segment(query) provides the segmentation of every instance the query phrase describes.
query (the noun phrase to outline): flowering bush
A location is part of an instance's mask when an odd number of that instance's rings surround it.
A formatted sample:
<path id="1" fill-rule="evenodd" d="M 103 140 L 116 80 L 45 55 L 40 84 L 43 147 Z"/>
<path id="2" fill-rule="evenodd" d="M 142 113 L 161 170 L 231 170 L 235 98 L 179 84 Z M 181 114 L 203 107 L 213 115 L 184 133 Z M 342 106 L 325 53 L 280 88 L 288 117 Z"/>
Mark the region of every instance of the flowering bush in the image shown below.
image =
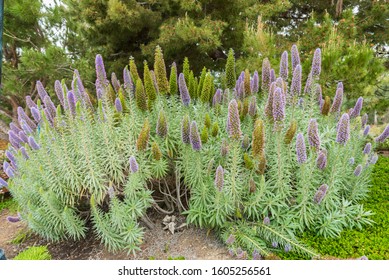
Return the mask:
<path id="1" fill-rule="evenodd" d="M 55 82 L 55 91 L 60 104 L 56 107 L 40 82 L 36 83 L 39 99 L 35 102 L 30 98 L 26 98 L 31 117 L 19 107 L 19 124 L 12 123 L 9 135 L 11 145 L 6 154 L 8 158 L 4 163 L 4 169 L 10 178 L 8 187 L 21 207 L 20 217 L 37 233 L 53 241 L 68 238 L 79 239 L 84 237 L 88 227 L 92 225 L 100 240 L 111 250 L 126 249 L 132 252 L 138 250 L 144 233 L 138 222 L 141 218 L 148 226 L 153 227 L 145 213 L 150 206 L 163 213 L 171 213 L 176 210 L 183 211 L 191 224 L 216 229 L 225 240 L 231 253 L 241 257 L 260 258 L 278 250 L 293 251 L 311 256 L 318 256 L 315 252 L 300 243 L 294 236 L 308 229 L 326 237 L 338 236 L 345 228 L 358 228 L 371 223 L 369 211 L 365 211 L 359 201 L 367 196 L 372 165 L 377 161 L 377 155 L 373 153 L 375 143 L 365 144 L 368 131 L 367 118 L 361 115 L 363 99 L 359 99 L 354 108 L 342 111 L 343 84 L 339 83 L 333 102 L 323 94 L 320 85 L 321 49 L 315 51 L 310 75 L 302 92 L 302 71 L 297 47 L 293 46 L 291 54 L 292 69 L 289 69 L 288 52 L 282 54 L 278 78 L 267 59 L 263 61 L 261 87 L 258 72 L 243 71 L 236 80 L 234 56 L 231 50 L 227 62 L 226 89 L 215 89 L 214 78 L 205 68 L 199 79 L 195 78 L 186 59 L 186 67 L 189 77 L 177 73 L 176 65 L 172 64 L 170 79 L 166 76 L 166 68 L 161 49 L 157 47 L 153 72 L 145 63 L 143 81 L 139 76 L 133 59 L 123 71 L 123 84 L 113 73 L 111 83 L 107 78 L 102 57 L 96 56 L 96 99 L 85 89 L 77 70 L 69 88 L 65 82 Z M 382 142 L 389 136 L 389 127 L 375 141 Z"/>

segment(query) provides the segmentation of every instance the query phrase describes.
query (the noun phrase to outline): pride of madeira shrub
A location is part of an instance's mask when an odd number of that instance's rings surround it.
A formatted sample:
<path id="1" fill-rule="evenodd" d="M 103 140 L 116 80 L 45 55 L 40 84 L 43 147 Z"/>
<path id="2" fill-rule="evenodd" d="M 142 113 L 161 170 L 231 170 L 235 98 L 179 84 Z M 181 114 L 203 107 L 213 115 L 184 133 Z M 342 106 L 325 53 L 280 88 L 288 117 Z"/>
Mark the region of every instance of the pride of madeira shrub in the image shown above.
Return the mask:
<path id="1" fill-rule="evenodd" d="M 303 88 L 302 69 L 298 51 L 295 45 L 291 53 L 291 64 L 286 51 L 282 54 L 278 76 L 268 60 L 263 59 L 262 79 L 257 72 L 251 73 L 247 70 L 236 76 L 233 51 L 229 52 L 224 83 L 227 88 L 215 88 L 215 78 L 209 70 L 204 68 L 199 78 L 190 69 L 189 60 L 185 61 L 184 73 L 178 73 L 174 62 L 169 78 L 161 49 L 157 47 L 153 71 L 145 62 L 143 79 L 139 76 L 133 58 L 123 72 L 123 83 L 113 74 L 109 82 L 101 55 L 96 56 L 96 90 L 94 95 L 86 90 L 76 69 L 72 83 L 56 81 L 54 87 L 59 103 L 57 107 L 40 82 L 37 82 L 38 99 L 27 97 L 28 113 L 19 107 L 19 123 L 11 123 L 9 134 L 10 143 L 4 168 L 11 180 L 0 183 L 8 187 L 20 207 L 20 217 L 33 231 L 49 240 L 82 239 L 86 234 L 88 227 L 92 227 L 101 242 L 112 251 L 125 249 L 132 253 L 139 249 L 144 231 L 139 222 L 149 227 L 154 226 L 145 213 L 150 207 L 167 214 L 179 211 L 185 214 L 188 222 L 198 226 L 214 229 L 228 245 L 230 252 L 240 258 L 259 258 L 278 250 L 291 251 L 312 257 L 319 257 L 315 252 L 297 240 L 296 235 L 308 230 L 325 237 L 337 237 L 344 229 L 357 228 L 372 223 L 369 212 L 359 202 L 368 195 L 370 174 L 377 157 L 374 153 L 375 142 L 382 142 L 388 137 L 389 127 L 372 143 L 365 144 L 369 129 L 366 115 L 361 115 L 363 99 L 359 98 L 353 109 L 342 108 L 344 85 L 339 82 L 334 100 L 322 92 L 320 83 L 321 59 L 320 48 L 315 51 L 311 70 Z"/>

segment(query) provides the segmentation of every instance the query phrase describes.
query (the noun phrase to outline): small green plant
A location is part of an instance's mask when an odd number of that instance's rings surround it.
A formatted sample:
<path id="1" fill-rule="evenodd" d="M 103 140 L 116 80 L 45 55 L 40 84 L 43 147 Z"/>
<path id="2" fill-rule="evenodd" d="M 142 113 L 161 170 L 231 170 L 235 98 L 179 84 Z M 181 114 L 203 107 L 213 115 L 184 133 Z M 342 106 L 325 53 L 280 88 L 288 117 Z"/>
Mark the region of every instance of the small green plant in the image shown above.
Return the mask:
<path id="1" fill-rule="evenodd" d="M 23 251 L 17 255 L 14 259 L 15 260 L 51 260 L 52 258 L 47 248 L 47 246 L 33 246 Z"/>
<path id="2" fill-rule="evenodd" d="M 32 231 L 23 229 L 19 231 L 15 237 L 11 240 L 11 244 L 22 244 L 31 234 L 31 232 Z"/>

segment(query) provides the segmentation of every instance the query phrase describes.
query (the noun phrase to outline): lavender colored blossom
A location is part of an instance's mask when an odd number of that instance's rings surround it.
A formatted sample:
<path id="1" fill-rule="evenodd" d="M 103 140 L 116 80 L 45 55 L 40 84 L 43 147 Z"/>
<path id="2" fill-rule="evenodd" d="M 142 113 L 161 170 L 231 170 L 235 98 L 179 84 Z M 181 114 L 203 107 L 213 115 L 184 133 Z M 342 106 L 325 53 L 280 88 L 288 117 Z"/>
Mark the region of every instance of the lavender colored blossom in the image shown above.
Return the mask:
<path id="1" fill-rule="evenodd" d="M 228 252 L 230 256 L 234 256 L 235 253 L 233 249 L 228 249 Z"/>
<path id="2" fill-rule="evenodd" d="M 31 109 L 33 108 L 37 108 L 37 107 L 36 103 L 32 100 L 31 96 L 27 95 L 29 96 L 26 96 L 26 102 L 27 106 Z"/>
<path id="3" fill-rule="evenodd" d="M 29 136 L 28 141 L 29 144 L 32 149 L 36 150 L 40 149 L 40 146 L 36 143 L 35 139 L 31 136 Z"/>
<path id="4" fill-rule="evenodd" d="M 294 71 L 297 66 L 297 65 L 301 65 L 300 60 L 300 58 L 298 50 L 296 45 L 293 45 L 291 49 L 291 57 L 292 67 L 292 71 Z"/>
<path id="5" fill-rule="evenodd" d="M 368 116 L 366 113 L 362 116 L 361 120 L 361 124 L 363 129 L 366 125 L 368 120 Z"/>
<path id="6" fill-rule="evenodd" d="M 319 188 L 318 190 L 322 191 L 325 195 L 326 194 L 328 189 L 329 188 L 327 184 L 322 184 Z"/>
<path id="7" fill-rule="evenodd" d="M 131 173 L 136 173 L 139 169 L 139 167 L 135 157 L 133 156 L 131 156 L 129 160 L 130 168 Z"/>
<path id="8" fill-rule="evenodd" d="M 278 242 L 274 241 L 273 240 L 272 245 L 273 248 L 277 248 L 278 246 Z"/>
<path id="9" fill-rule="evenodd" d="M 56 108 L 54 104 L 49 96 L 46 96 L 44 100 L 44 103 L 50 114 L 52 118 L 55 118 L 56 114 Z"/>
<path id="10" fill-rule="evenodd" d="M 3 169 L 4 171 L 8 169 L 10 166 L 10 164 L 6 161 L 4 161 L 3 164 Z"/>
<path id="11" fill-rule="evenodd" d="M 117 93 L 119 92 L 120 88 L 121 87 L 120 82 L 117 77 L 115 73 L 113 72 L 112 71 L 111 78 L 111 82 L 114 89 Z"/>
<path id="12" fill-rule="evenodd" d="M 284 51 L 281 56 L 280 66 L 280 70 L 279 75 L 284 81 L 287 81 L 288 77 L 288 52 L 286 51 Z"/>
<path id="13" fill-rule="evenodd" d="M 304 137 L 302 133 L 300 133 L 297 135 L 296 142 L 296 148 L 297 162 L 300 164 L 302 164 L 306 162 L 307 161 L 306 148 Z"/>
<path id="14" fill-rule="evenodd" d="M 240 123 L 240 118 L 238 109 L 238 105 L 235 99 L 234 99 L 230 101 L 228 108 L 228 132 L 230 137 L 234 139 L 240 139 L 242 135 Z"/>
<path id="15" fill-rule="evenodd" d="M 254 248 L 252 255 L 253 260 L 261 260 L 262 258 L 262 257 L 259 252 L 255 249 Z"/>
<path id="16" fill-rule="evenodd" d="M 12 122 L 10 124 L 10 128 L 14 133 L 19 134 L 19 132 L 22 130 Z"/>
<path id="17" fill-rule="evenodd" d="M 115 101 L 115 108 L 117 112 L 121 113 L 123 110 L 123 108 L 121 102 L 119 98 L 116 98 Z"/>
<path id="18" fill-rule="evenodd" d="M 320 204 L 323 199 L 324 199 L 325 195 L 325 194 L 322 190 L 318 190 L 315 194 L 313 199 L 316 204 Z"/>
<path id="19" fill-rule="evenodd" d="M 361 109 L 362 109 L 363 101 L 363 97 L 359 97 L 355 105 L 351 114 L 350 113 L 350 118 L 354 118 L 360 115 Z"/>
<path id="20" fill-rule="evenodd" d="M 361 173 L 362 171 L 362 166 L 360 163 L 355 169 L 354 171 L 354 175 L 358 177 Z"/>
<path id="21" fill-rule="evenodd" d="M 231 234 L 230 234 L 226 241 L 226 244 L 230 245 L 234 243 L 235 241 L 235 236 Z"/>
<path id="22" fill-rule="evenodd" d="M 182 102 L 185 106 L 187 106 L 189 105 L 191 100 L 187 86 L 185 80 L 184 74 L 182 73 L 180 73 L 178 83 L 180 94 Z"/>
<path id="23" fill-rule="evenodd" d="M 297 105 L 301 108 L 303 108 L 304 103 L 304 99 L 303 98 L 299 98 Z"/>
<path id="24" fill-rule="evenodd" d="M 275 71 L 276 70 L 272 69 L 270 71 L 270 85 L 273 81 L 274 83 L 276 79 Z"/>
<path id="25" fill-rule="evenodd" d="M 380 142 L 383 143 L 389 136 L 389 125 L 387 125 L 383 132 L 375 139 L 376 142 Z"/>
<path id="26" fill-rule="evenodd" d="M 37 123 L 40 122 L 41 118 L 41 117 L 40 113 L 38 109 L 33 107 L 32 109 L 31 107 L 31 114 L 34 119 Z"/>
<path id="27" fill-rule="evenodd" d="M 44 113 L 46 117 L 46 118 L 52 128 L 54 125 L 54 121 L 53 117 L 50 112 L 47 108 L 44 109 Z"/>
<path id="28" fill-rule="evenodd" d="M 248 112 L 251 117 L 254 117 L 255 116 L 257 112 L 256 97 L 257 96 L 253 95 L 250 101 L 249 106 Z"/>
<path id="29" fill-rule="evenodd" d="M 36 129 L 36 125 L 26 114 L 22 107 L 18 107 L 17 110 L 19 118 L 17 119 L 22 120 L 24 120 L 32 129 Z M 20 124 L 20 121 L 19 122 Z"/>
<path id="30" fill-rule="evenodd" d="M 270 225 L 270 219 L 267 215 L 265 218 L 264 216 L 263 223 L 265 225 Z"/>
<path id="31" fill-rule="evenodd" d="M 314 53 L 314 55 L 312 63 L 311 72 L 314 78 L 315 76 L 315 78 L 319 77 L 321 70 L 321 49 L 319 48 L 317 48 Z"/>
<path id="32" fill-rule="evenodd" d="M 337 90 L 339 88 L 343 89 L 341 90 L 344 91 L 344 87 L 342 82 L 338 82 L 337 86 Z"/>
<path id="33" fill-rule="evenodd" d="M 243 99 L 245 96 L 245 90 L 244 83 L 243 81 L 239 83 L 239 85 L 237 93 L 239 99 Z"/>
<path id="34" fill-rule="evenodd" d="M 369 134 L 370 126 L 371 125 L 367 125 L 364 130 L 363 135 L 366 136 Z"/>
<path id="35" fill-rule="evenodd" d="M 4 187 L 8 187 L 8 183 L 3 179 L 0 177 L 0 188 Z"/>
<path id="36" fill-rule="evenodd" d="M 6 157 L 12 162 L 15 162 L 16 160 L 12 152 L 8 150 L 5 152 Z"/>
<path id="37" fill-rule="evenodd" d="M 9 167 L 5 170 L 4 171 L 9 178 L 12 178 L 16 175 L 14 174 L 15 172 L 14 170 L 11 166 Z"/>
<path id="38" fill-rule="evenodd" d="M 12 223 L 16 223 L 20 221 L 20 217 L 18 216 L 7 216 L 7 221 Z"/>
<path id="39" fill-rule="evenodd" d="M 224 157 L 228 154 L 229 149 L 227 140 L 225 139 L 222 140 L 221 149 L 221 156 Z"/>
<path id="40" fill-rule="evenodd" d="M 23 156 L 26 160 L 30 158 L 29 157 L 27 152 L 25 148 L 23 147 L 21 147 L 20 150 Z"/>
<path id="41" fill-rule="evenodd" d="M 33 132 L 32 128 L 23 120 L 21 120 L 21 126 L 23 130 L 26 134 L 32 134 Z"/>
<path id="42" fill-rule="evenodd" d="M 343 87 L 338 87 L 336 91 L 335 97 L 334 98 L 333 103 L 330 109 L 331 114 L 332 113 L 336 113 L 340 112 L 341 106 L 342 106 L 343 96 Z"/>
<path id="43" fill-rule="evenodd" d="M 253 76 L 252 80 L 251 93 L 254 94 L 258 92 L 259 88 L 259 78 L 257 70 L 256 72 L 255 70 Z M 270 75 L 269 76 L 270 78 Z M 270 86 L 270 83 L 269 84 Z"/>
<path id="44" fill-rule="evenodd" d="M 352 165 L 354 165 L 355 161 L 354 157 L 351 157 L 349 160 L 349 164 Z"/>
<path id="45" fill-rule="evenodd" d="M 216 92 L 213 97 L 213 105 L 212 103 L 213 107 L 214 107 L 219 104 L 221 104 L 222 100 L 222 91 L 221 89 L 217 89 Z"/>
<path id="46" fill-rule="evenodd" d="M 214 180 L 215 187 L 219 190 L 217 191 L 222 191 L 224 184 L 224 171 L 221 165 L 219 165 L 216 170 L 215 181 Z"/>
<path id="47" fill-rule="evenodd" d="M 374 154 L 370 160 L 370 164 L 375 164 L 378 160 L 378 155 L 376 154 Z"/>
<path id="48" fill-rule="evenodd" d="M 261 84 L 262 91 L 268 91 L 271 83 L 271 67 L 268 58 L 266 58 L 263 60 L 262 69 L 262 86 Z"/>
<path id="49" fill-rule="evenodd" d="M 108 82 L 105 69 L 103 60 L 101 55 L 99 53 L 96 57 L 95 62 L 96 72 L 96 76 L 100 83 L 105 86 L 108 85 Z"/>
<path id="50" fill-rule="evenodd" d="M 359 260 L 367 260 L 369 259 L 365 256 L 361 256 L 361 257 L 357 259 Z"/>
<path id="51" fill-rule="evenodd" d="M 273 100 L 272 108 L 273 110 L 272 115 L 273 113 L 273 118 L 275 122 L 282 122 L 285 117 L 285 105 L 281 88 L 277 87 L 274 93 Z"/>
<path id="52" fill-rule="evenodd" d="M 36 82 L 36 87 L 38 94 L 40 97 L 42 101 L 43 101 L 46 96 L 48 96 L 48 95 L 45 89 L 44 88 L 43 84 L 39 81 Z"/>
<path id="53" fill-rule="evenodd" d="M 197 151 L 201 150 L 202 145 L 200 136 L 198 130 L 197 124 L 196 121 L 192 121 L 190 128 L 190 140 L 192 147 L 193 150 Z"/>
<path id="54" fill-rule="evenodd" d="M 344 113 L 340 119 L 338 123 L 337 132 L 336 142 L 337 142 L 340 144 L 345 145 L 349 139 L 350 135 L 350 124 L 349 115 L 346 113 Z"/>
<path id="55" fill-rule="evenodd" d="M 320 146 L 320 140 L 318 130 L 318 125 L 316 119 L 311 119 L 308 126 L 308 141 L 310 146 L 319 150 Z"/>
<path id="56" fill-rule="evenodd" d="M 123 84 L 125 89 L 131 91 L 129 92 L 134 92 L 134 84 L 131 78 L 130 72 L 126 66 L 123 70 L 123 80 L 124 84 Z"/>
<path id="57" fill-rule="evenodd" d="M 60 81 L 56 80 L 54 86 L 55 91 L 58 98 L 63 108 L 65 108 L 64 99 L 64 93 L 63 88 Z"/>
<path id="58" fill-rule="evenodd" d="M 317 167 L 322 170 L 326 167 L 327 163 L 327 157 L 325 153 L 326 152 L 320 151 L 317 157 L 316 162 Z"/>
<path id="59" fill-rule="evenodd" d="M 367 143 L 364 148 L 363 153 L 365 154 L 369 154 L 371 151 L 371 147 L 372 147 L 371 143 Z"/>
<path id="60" fill-rule="evenodd" d="M 292 248 L 290 244 L 286 244 L 284 247 L 284 251 L 287 252 L 291 251 Z"/>
<path id="61" fill-rule="evenodd" d="M 297 65 L 294 70 L 293 73 L 292 81 L 291 85 L 290 96 L 294 106 L 294 103 L 297 97 L 301 95 L 301 82 L 302 70 L 301 65 Z"/>
<path id="62" fill-rule="evenodd" d="M 70 112 L 72 116 L 75 116 L 76 112 L 76 103 L 74 93 L 71 91 L 69 91 L 67 96 L 69 108 Z"/>
<path id="63" fill-rule="evenodd" d="M 308 78 L 307 78 L 304 90 L 304 94 L 310 94 L 312 86 L 313 79 L 312 72 L 308 75 Z"/>
<path id="64" fill-rule="evenodd" d="M 21 142 L 23 142 L 21 138 L 13 131 L 11 130 L 8 132 L 9 136 L 9 140 L 11 144 L 17 148 L 17 149 L 21 147 Z"/>
<path id="65" fill-rule="evenodd" d="M 28 143 L 28 137 L 24 131 L 20 131 L 18 135 L 19 137 L 24 143 Z"/>

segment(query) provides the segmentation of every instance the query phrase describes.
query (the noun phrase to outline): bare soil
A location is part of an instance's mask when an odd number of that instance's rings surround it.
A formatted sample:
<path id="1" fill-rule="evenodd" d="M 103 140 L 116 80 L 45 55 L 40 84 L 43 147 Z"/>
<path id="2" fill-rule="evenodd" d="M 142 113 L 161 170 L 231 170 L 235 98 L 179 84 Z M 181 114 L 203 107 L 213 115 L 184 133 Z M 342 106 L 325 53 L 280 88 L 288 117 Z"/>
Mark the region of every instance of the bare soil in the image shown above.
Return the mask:
<path id="1" fill-rule="evenodd" d="M 10 242 L 22 232 L 28 232 L 27 226 L 23 222 L 13 223 L 8 222 L 6 218 L 9 214 L 8 210 L 3 210 L 0 214 L 0 248 L 3 248 L 8 259 L 12 259 L 20 252 L 31 246 L 47 245 L 52 258 L 58 260 L 118 260 L 135 259 L 140 260 L 155 259 L 182 258 L 193 260 L 199 259 L 203 260 L 232 259 L 226 248 L 221 242 L 212 232 L 208 233 L 205 229 L 201 229 L 191 226 L 173 234 L 163 229 L 162 221 L 163 215 L 155 214 L 151 219 L 156 225 L 154 230 L 145 229 L 144 241 L 139 252 L 135 255 L 127 255 L 127 251 L 115 252 L 117 253 L 108 252 L 95 236 L 92 230 L 88 232 L 85 239 L 78 241 L 68 240 L 55 243 L 52 243 L 34 234 L 28 234 L 27 238 L 20 244 L 13 244 Z M 184 223 L 184 217 L 179 215 L 178 220 Z"/>

